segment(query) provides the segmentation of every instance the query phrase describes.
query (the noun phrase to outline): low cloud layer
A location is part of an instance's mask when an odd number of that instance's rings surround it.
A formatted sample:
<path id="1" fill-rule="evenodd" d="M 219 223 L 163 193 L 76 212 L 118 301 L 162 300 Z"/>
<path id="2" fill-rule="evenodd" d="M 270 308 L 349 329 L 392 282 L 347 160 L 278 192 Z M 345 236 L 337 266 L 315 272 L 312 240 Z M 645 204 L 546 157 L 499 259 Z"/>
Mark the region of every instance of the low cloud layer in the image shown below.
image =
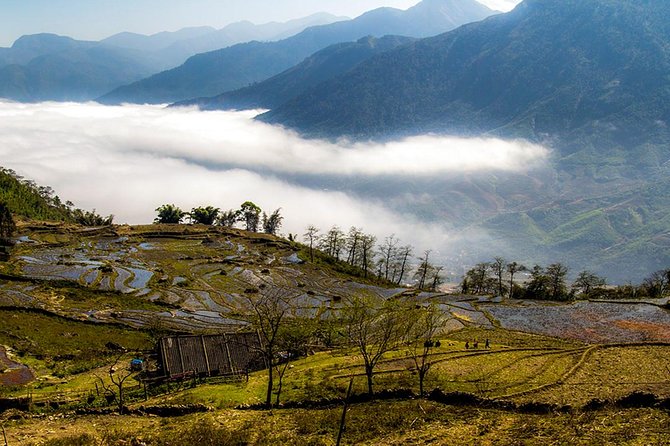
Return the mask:
<path id="1" fill-rule="evenodd" d="M 249 198 L 268 211 L 281 206 L 286 217 L 284 232 L 302 233 L 309 223 L 325 229 L 336 223 L 345 229 L 354 224 L 380 237 L 394 233 L 406 242 L 415 244 L 418 249 L 447 246 L 453 238 L 441 224 L 423 222 L 419 217 L 399 214 L 382 201 L 333 190 L 322 190 L 318 184 L 318 175 L 364 178 L 382 189 L 387 176 L 424 177 L 447 176 L 454 173 L 489 171 L 522 172 L 544 163 L 549 153 L 546 149 L 529 143 L 488 139 L 463 139 L 423 136 L 385 144 L 339 144 L 303 139 L 293 132 L 253 121 L 253 113 L 201 112 L 190 109 L 166 109 L 150 106 L 107 107 L 95 104 L 65 104 L 61 103 L 21 104 L 0 102 L 0 165 L 55 189 L 63 200 L 72 200 L 77 206 L 116 216 L 118 223 L 149 223 L 154 217 L 154 209 L 162 203 L 174 203 L 185 209 L 201 205 L 234 208 Z M 310 175 L 316 178 L 309 188 L 287 180 L 293 175 Z"/>

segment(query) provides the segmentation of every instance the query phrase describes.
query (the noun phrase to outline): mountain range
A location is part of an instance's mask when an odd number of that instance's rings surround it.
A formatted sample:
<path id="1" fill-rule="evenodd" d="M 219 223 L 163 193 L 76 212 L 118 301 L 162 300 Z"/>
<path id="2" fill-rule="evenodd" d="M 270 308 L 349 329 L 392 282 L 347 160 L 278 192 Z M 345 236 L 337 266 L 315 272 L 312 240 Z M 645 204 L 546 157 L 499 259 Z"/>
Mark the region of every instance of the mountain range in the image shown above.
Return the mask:
<path id="1" fill-rule="evenodd" d="M 310 137 L 390 140 L 416 134 L 432 133 L 467 136 L 494 136 L 510 139 L 521 138 L 543 144 L 553 150 L 549 171 L 531 173 L 525 178 L 456 176 L 434 181 L 432 199 L 411 210 L 429 220 L 450 220 L 463 231 L 483 231 L 492 238 L 486 247 L 467 246 L 462 249 L 473 251 L 495 250 L 510 257 L 539 262 L 562 260 L 578 268 L 590 268 L 616 281 L 636 278 L 670 263 L 670 183 L 667 179 L 670 156 L 670 45 L 670 6 L 667 2 L 620 0 L 526 0 L 510 13 L 489 18 L 432 38 L 415 41 L 373 56 L 348 71 L 323 82 L 273 108 L 258 119 L 292 128 Z M 408 194 L 413 185 L 404 185 L 399 187 Z"/>
<path id="2" fill-rule="evenodd" d="M 399 211 L 440 223 L 448 222 L 455 233 L 486 233 L 488 241 L 480 246 L 463 245 L 474 259 L 499 254 L 528 263 L 563 261 L 575 268 L 589 268 L 615 281 L 635 280 L 670 263 L 670 75 L 670 3 L 651 0 L 526 0 L 507 15 L 475 7 L 485 19 L 477 21 L 455 13 L 472 4 L 469 0 L 425 0 L 406 12 L 384 7 L 351 20 L 309 28 L 292 37 L 274 42 L 250 42 L 191 57 L 185 64 L 118 89 L 100 99 L 105 103 L 182 101 L 177 105 L 197 105 L 204 109 L 268 108 L 259 120 L 293 129 L 308 137 L 389 140 L 426 133 L 528 140 L 548 147 L 553 155 L 545 168 L 523 174 L 472 175 L 465 173 L 427 180 L 394 179 L 395 190 L 381 189 L 369 179 L 294 179 L 400 204 Z M 85 62 L 100 55 L 106 65 L 94 65 L 116 82 L 124 75 L 140 79 L 148 61 L 135 57 L 154 44 L 153 51 L 213 33 L 210 29 L 192 29 L 179 36 L 163 35 L 147 39 L 122 34 L 111 40 L 133 47 L 124 49 L 52 36 L 35 36 L 19 39 L 14 50 L 0 49 L 0 68 L 0 96 L 9 84 L 29 101 L 41 96 L 29 87 L 36 84 L 50 91 L 66 91 L 70 78 L 89 86 L 100 73 Z M 73 68 L 50 84 L 29 73 L 48 73 L 51 80 L 67 63 Z M 474 21 L 454 29 L 458 21 Z M 49 48 L 59 48 L 56 56 Z"/>
<path id="3" fill-rule="evenodd" d="M 474 0 L 425 0 L 405 11 L 392 8 L 379 8 L 351 20 L 311 27 L 292 37 L 275 42 L 249 42 L 192 57 L 181 66 L 117 89 L 99 98 L 100 102 L 110 104 L 125 102 L 140 103 L 170 103 L 200 97 L 210 97 L 264 80 L 292 67 L 314 53 L 332 44 L 354 41 L 366 36 L 402 35 L 412 37 L 427 37 L 453 29 L 457 26 L 482 19 L 496 13 Z"/>
<path id="4" fill-rule="evenodd" d="M 318 84 L 348 71 L 363 61 L 371 57 L 415 40 L 413 38 L 398 36 L 386 36 L 379 38 L 368 36 L 355 42 L 341 43 L 332 45 L 312 55 L 299 64 L 269 79 L 245 88 L 222 94 L 212 98 L 202 98 L 179 102 L 174 106 L 197 106 L 202 110 L 217 110 L 272 109 L 301 94 Z"/>
<path id="5" fill-rule="evenodd" d="M 26 102 L 50 100 L 73 101 L 84 101 L 89 100 L 122 83 L 141 78 L 153 72 L 154 68 L 141 52 L 104 46 L 95 42 L 79 41 L 66 37 L 49 34 L 40 34 L 20 37 L 11 48 L 4 48 L 0 52 L 0 97 Z"/>
<path id="6" fill-rule="evenodd" d="M 180 64 L 196 53 L 254 39 L 279 39 L 301 31 L 309 26 L 334 22 L 343 18 L 321 13 L 283 23 L 274 22 L 262 25 L 255 25 L 249 22 L 239 22 L 218 30 L 209 27 L 187 28 L 174 32 L 165 32 L 147 36 L 129 33 L 117 34 L 99 42 L 75 40 L 69 37 L 50 34 L 27 35 L 20 38 L 9 48 L 0 48 L 0 97 L 26 102 L 49 100 L 74 101 L 84 101 L 91 100 L 119 86 L 135 81 Z"/>
<path id="7" fill-rule="evenodd" d="M 285 22 L 272 22 L 257 25 L 249 21 L 241 21 L 230 24 L 220 29 L 209 27 L 199 27 L 185 28 L 175 32 L 162 32 L 148 36 L 134 33 L 123 32 L 102 40 L 101 43 L 118 47 L 138 50 L 149 54 L 160 62 L 160 70 L 172 68 L 180 65 L 193 55 L 223 48 L 240 43 L 254 41 L 272 41 L 284 39 L 296 34 L 309 27 L 328 24 L 349 19 L 345 17 L 340 17 L 322 12 Z"/>
<path id="8" fill-rule="evenodd" d="M 543 142 L 559 138 L 558 146 L 564 155 L 596 149 L 617 150 L 670 141 L 667 124 L 670 117 L 670 46 L 670 3 L 653 1 L 565 0 L 526 0 L 511 12 L 461 27 L 455 31 L 419 41 L 375 56 L 343 75 L 319 85 L 264 115 L 264 121 L 288 126 L 311 136 L 384 137 L 432 132 L 466 135 L 484 134 L 523 138 Z"/>

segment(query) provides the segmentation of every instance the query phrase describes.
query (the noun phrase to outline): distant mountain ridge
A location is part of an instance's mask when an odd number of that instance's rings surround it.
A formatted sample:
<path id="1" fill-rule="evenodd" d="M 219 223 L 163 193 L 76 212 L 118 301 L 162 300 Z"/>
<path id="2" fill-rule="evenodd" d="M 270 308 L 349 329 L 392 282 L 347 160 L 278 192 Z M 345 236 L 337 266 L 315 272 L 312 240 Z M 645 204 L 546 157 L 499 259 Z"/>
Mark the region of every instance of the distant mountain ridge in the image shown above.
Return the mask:
<path id="1" fill-rule="evenodd" d="M 473 0 L 425 0 L 406 11 L 389 8 L 380 8 L 364 14 L 352 20 L 338 22 L 328 25 L 311 27 L 290 38 L 275 42 L 252 42 L 194 56 L 180 67 L 160 73 L 132 84 L 117 89 L 98 99 L 103 103 L 133 102 L 138 103 L 170 103 L 200 97 L 210 97 L 267 79 L 297 64 L 310 55 L 332 44 L 353 41 L 369 35 L 380 37 L 386 35 L 403 35 L 411 37 L 426 37 L 449 30 L 460 24 L 480 20 L 496 12 Z M 451 16 L 452 9 L 456 13 Z"/>
<path id="2" fill-rule="evenodd" d="M 147 36 L 139 34 L 127 33 L 121 33 L 102 40 L 101 43 L 144 51 L 151 53 L 153 57 L 159 59 L 163 69 L 173 68 L 183 63 L 187 58 L 196 54 L 216 50 L 240 43 L 254 41 L 271 41 L 283 39 L 298 33 L 309 27 L 328 24 L 349 19 L 322 12 L 285 22 L 272 22 L 257 25 L 249 21 L 236 22 L 217 30 L 211 27 L 201 27 L 185 28 L 175 32 L 163 32 Z"/>
<path id="3" fill-rule="evenodd" d="M 0 97 L 27 102 L 49 100 L 66 101 L 70 100 L 81 101 L 89 100 L 113 87 L 129 80 L 142 78 L 153 71 L 152 65 L 142 53 L 132 50 L 124 50 L 103 46 L 95 42 L 79 41 L 67 37 L 50 34 L 39 34 L 20 38 L 8 51 L 0 52 Z"/>
<path id="4" fill-rule="evenodd" d="M 369 36 L 355 42 L 332 45 L 312 55 L 299 64 L 267 80 L 251 86 L 230 92 L 211 98 L 202 98 L 179 102 L 174 106 L 192 106 L 196 105 L 202 110 L 231 110 L 254 109 L 270 109 L 278 106 L 326 80 L 345 73 L 363 61 L 375 55 L 414 41 L 413 37 L 387 36 L 380 38 Z"/>
<path id="5" fill-rule="evenodd" d="M 331 23 L 341 18 L 323 13 L 283 23 L 273 23 L 255 26 L 249 22 L 234 24 L 221 30 L 206 27 L 192 28 L 146 36 L 130 33 L 121 33 L 99 42 L 75 40 L 69 37 L 52 34 L 39 34 L 22 36 L 9 48 L 0 48 L 0 97 L 27 102 L 48 100 L 67 101 L 86 101 L 94 99 L 117 87 L 146 77 L 160 71 L 177 65 L 203 48 L 219 48 L 229 44 L 261 37 L 280 38 L 292 32 L 298 32 L 308 26 L 321 23 Z"/>
<path id="6" fill-rule="evenodd" d="M 456 215 L 465 230 L 481 230 L 492 238 L 486 245 L 466 248 L 493 256 L 492 245 L 502 256 L 542 262 L 564 261 L 577 267 L 591 269 L 616 280 L 627 280 L 670 264 L 670 161 L 670 3 L 647 0 L 526 0 L 511 12 L 467 25 L 442 35 L 414 42 L 368 58 L 346 73 L 326 81 L 258 118 L 263 121 L 280 124 L 312 137 L 388 140 L 423 133 L 529 139 L 552 148 L 552 159 L 546 171 L 504 181 L 498 175 L 479 179 L 476 188 L 464 186 L 464 181 L 439 185 L 433 198 L 422 209 L 425 219 L 443 220 L 447 214 Z"/>
<path id="7" fill-rule="evenodd" d="M 587 145 L 618 147 L 670 140 L 667 124 L 670 118 L 670 45 L 670 3 L 653 1 L 565 0 L 526 0 L 513 11 L 378 55 L 362 63 L 346 75 L 329 81 L 263 116 L 264 121 L 288 126 L 311 136 L 383 137 L 432 131 L 466 135 L 490 134 L 511 137 L 522 137 L 537 141 L 560 136 L 562 151 L 567 154 Z"/>

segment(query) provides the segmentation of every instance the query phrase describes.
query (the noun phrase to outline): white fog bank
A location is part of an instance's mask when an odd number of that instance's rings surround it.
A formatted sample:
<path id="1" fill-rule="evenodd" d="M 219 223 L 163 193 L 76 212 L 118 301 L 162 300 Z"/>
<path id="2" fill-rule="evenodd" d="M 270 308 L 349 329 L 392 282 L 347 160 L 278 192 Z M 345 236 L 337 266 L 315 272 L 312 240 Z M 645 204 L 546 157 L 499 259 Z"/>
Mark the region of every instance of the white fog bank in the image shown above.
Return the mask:
<path id="1" fill-rule="evenodd" d="M 252 200 L 267 211 L 281 207 L 286 218 L 283 232 L 302 233 L 307 225 L 314 224 L 325 230 L 335 224 L 345 228 L 355 225 L 381 238 L 392 233 L 420 249 L 448 244 L 452 239 L 441 224 L 424 224 L 418 217 L 399 214 L 382 202 L 331 190 L 296 185 L 285 179 L 291 175 L 318 175 L 368 177 L 384 187 L 384 176 L 436 177 L 465 172 L 522 172 L 544 164 L 549 152 L 545 148 L 525 142 L 490 139 L 465 139 L 423 136 L 385 144 L 335 144 L 323 141 L 303 139 L 293 132 L 253 121 L 251 112 L 200 112 L 193 109 L 168 109 L 152 106 L 131 105 L 112 107 L 93 104 L 52 103 L 28 104 L 0 102 L 0 166 L 13 169 L 40 184 L 52 186 L 63 200 L 71 200 L 79 207 L 115 215 L 118 223 L 150 223 L 155 215 L 154 208 L 165 203 L 174 203 L 186 210 L 202 205 L 213 205 L 222 209 L 237 208 L 243 201 Z"/>

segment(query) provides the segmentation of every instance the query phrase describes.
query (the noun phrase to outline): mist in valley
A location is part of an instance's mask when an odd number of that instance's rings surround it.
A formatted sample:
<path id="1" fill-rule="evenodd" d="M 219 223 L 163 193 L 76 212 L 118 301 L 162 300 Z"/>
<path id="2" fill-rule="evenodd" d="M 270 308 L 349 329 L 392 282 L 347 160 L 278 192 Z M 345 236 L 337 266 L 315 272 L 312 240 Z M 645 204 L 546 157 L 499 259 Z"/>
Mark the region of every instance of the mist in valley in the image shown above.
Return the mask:
<path id="1" fill-rule="evenodd" d="M 21 104 L 0 102 L 0 154 L 4 167 L 12 168 L 22 176 L 53 187 L 62 200 L 70 200 L 80 207 L 115 216 L 115 223 L 142 224 L 153 222 L 156 207 L 171 202 L 186 210 L 208 204 L 225 210 L 235 208 L 250 199 L 269 212 L 280 207 L 285 218 L 281 232 L 301 235 L 310 223 L 325 231 L 336 224 L 345 230 L 354 225 L 376 236 L 379 241 L 392 234 L 415 247 L 416 253 L 432 248 L 436 260 L 446 263 L 454 274 L 461 274 L 465 264 L 513 251 L 507 241 L 494 239 L 478 225 L 479 220 L 506 207 L 494 194 L 505 188 L 510 196 L 531 197 L 540 193 L 533 190 L 534 178 L 546 171 L 551 154 L 547 148 L 525 142 L 483 138 L 466 139 L 431 135 L 418 136 L 388 143 L 307 140 L 291 131 L 252 120 L 257 112 L 201 112 L 197 110 L 134 105 L 108 107 L 97 104 L 61 103 Z"/>

